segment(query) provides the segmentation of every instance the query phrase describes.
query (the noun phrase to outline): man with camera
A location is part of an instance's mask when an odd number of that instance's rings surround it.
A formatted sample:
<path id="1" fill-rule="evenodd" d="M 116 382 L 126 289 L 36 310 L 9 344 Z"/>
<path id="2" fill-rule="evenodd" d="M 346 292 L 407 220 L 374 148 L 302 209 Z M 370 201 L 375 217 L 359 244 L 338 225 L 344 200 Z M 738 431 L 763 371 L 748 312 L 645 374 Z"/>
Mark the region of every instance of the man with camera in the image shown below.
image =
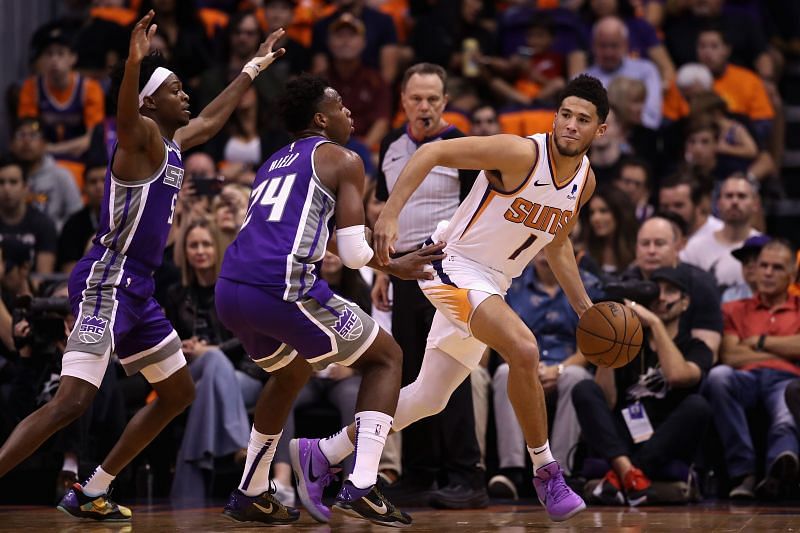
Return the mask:
<path id="1" fill-rule="evenodd" d="M 647 286 L 635 283 L 637 281 L 650 280 L 654 271 L 663 267 L 675 267 L 686 271 L 686 289 L 690 302 L 686 312 L 681 315 L 680 330 L 688 333 L 694 338 L 698 338 L 706 343 L 716 358 L 722 335 L 722 315 L 719 303 L 720 299 L 716 286 L 716 281 L 712 275 L 695 267 L 679 261 L 680 244 L 685 236 L 682 229 L 681 219 L 669 214 L 663 214 L 652 217 L 643 223 L 638 232 L 636 246 L 636 258 L 633 266 L 623 273 L 623 280 L 629 282 L 624 284 L 623 291 L 651 293 L 655 295 L 655 291 L 648 290 Z M 620 290 L 612 284 L 604 288 L 611 297 Z M 647 305 L 650 301 L 642 301 L 639 303 Z"/>
<path id="2" fill-rule="evenodd" d="M 689 294 L 691 278 L 687 269 L 678 267 L 661 267 L 650 273 L 649 279 L 658 284 L 659 296 L 649 307 L 636 302 L 626 301 L 645 328 L 643 348 L 636 359 L 620 369 L 598 368 L 595 379 L 579 382 L 573 390 L 572 398 L 584 438 L 592 451 L 609 462 L 611 468 L 591 492 L 591 498 L 603 504 L 636 506 L 656 499 L 650 479 L 674 477 L 672 461 L 679 460 L 685 465 L 691 463 L 702 441 L 702 436 L 712 414 L 707 402 L 697 391 L 702 378 L 711 368 L 713 361 L 711 350 L 704 342 L 681 330 L 680 321 L 692 303 Z"/>
<path id="3" fill-rule="evenodd" d="M 59 386 L 61 363 L 68 335 L 76 323 L 68 299 L 66 283 L 44 289 L 45 296 L 33 297 L 29 294 L 17 295 L 13 310 L 13 341 L 17 351 L 8 357 L 0 389 L 6 427 L 2 428 L 2 439 L 25 417 L 52 398 Z M 93 406 L 79 418 L 56 434 L 50 450 L 63 455 L 63 461 L 55 481 L 56 499 L 60 499 L 78 480 L 79 457 L 91 451 L 89 429 L 94 424 L 102 424 L 103 431 L 94 436 L 96 444 L 109 450 L 124 428 L 125 414 L 120 390 L 114 386 L 116 382 L 115 366 L 109 364 Z M 11 252 L 9 259 L 12 271 L 20 268 Z M 14 485 L 13 477 L 7 481 Z M 4 483 L 0 481 L 0 493 Z"/>

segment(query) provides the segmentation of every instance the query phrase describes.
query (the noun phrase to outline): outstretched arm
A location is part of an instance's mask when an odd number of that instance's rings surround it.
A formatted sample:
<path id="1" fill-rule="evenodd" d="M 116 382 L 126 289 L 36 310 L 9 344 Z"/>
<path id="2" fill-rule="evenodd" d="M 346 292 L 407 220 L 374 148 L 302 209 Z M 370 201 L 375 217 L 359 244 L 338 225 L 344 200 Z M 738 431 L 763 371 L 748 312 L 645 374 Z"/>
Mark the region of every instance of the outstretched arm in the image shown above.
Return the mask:
<path id="1" fill-rule="evenodd" d="M 117 112 L 117 136 L 119 148 L 126 152 L 145 152 L 150 147 L 157 158 L 162 156 L 163 149 L 160 145 L 160 135 L 156 124 L 150 119 L 143 116 L 139 113 L 139 80 L 141 63 L 145 56 L 149 53 L 150 41 L 156 30 L 157 25 L 148 26 L 154 16 L 154 11 L 150 10 L 134 27 L 131 36 L 129 48 L 129 54 L 125 64 L 124 75 L 119 89 Z"/>
<path id="2" fill-rule="evenodd" d="M 544 249 L 547 261 L 575 312 L 580 317 L 592 304 L 583 284 L 577 264 L 574 251 L 569 235 L 578 219 L 580 209 L 589 199 L 595 190 L 595 179 L 593 171 L 589 169 L 589 174 L 580 199 L 579 207 L 573 215 L 568 223 Z"/>
<path id="3" fill-rule="evenodd" d="M 464 169 L 482 170 L 486 169 L 499 171 L 503 178 L 505 187 L 512 188 L 527 175 L 531 167 L 534 151 L 532 141 L 513 135 L 502 134 L 488 137 L 468 137 L 439 141 L 423 145 L 414 154 L 401 173 L 375 225 L 374 232 L 375 247 L 379 262 L 385 265 L 389 263 L 389 255 L 394 251 L 393 245 L 397 238 L 397 218 L 403 206 L 433 168 L 437 166 Z"/>
<path id="4" fill-rule="evenodd" d="M 285 49 L 272 50 L 273 46 L 285 33 L 283 29 L 278 29 L 270 34 L 258 50 L 255 57 L 248 62 L 240 74 L 212 101 L 201 111 L 199 115 L 185 126 L 175 132 L 175 142 L 184 150 L 204 143 L 214 136 L 224 125 L 257 75 L 285 53 Z"/>

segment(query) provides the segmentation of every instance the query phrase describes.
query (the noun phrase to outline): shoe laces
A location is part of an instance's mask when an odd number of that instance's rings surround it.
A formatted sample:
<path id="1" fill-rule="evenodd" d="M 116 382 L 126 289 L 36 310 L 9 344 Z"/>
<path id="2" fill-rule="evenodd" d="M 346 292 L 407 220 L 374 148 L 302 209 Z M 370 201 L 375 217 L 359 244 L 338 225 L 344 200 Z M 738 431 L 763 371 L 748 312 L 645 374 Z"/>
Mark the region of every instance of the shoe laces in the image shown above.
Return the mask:
<path id="1" fill-rule="evenodd" d="M 571 490 L 564 480 L 563 475 L 559 474 L 551 477 L 548 481 L 548 491 L 550 494 L 554 503 L 557 503 L 570 495 L 572 492 Z"/>

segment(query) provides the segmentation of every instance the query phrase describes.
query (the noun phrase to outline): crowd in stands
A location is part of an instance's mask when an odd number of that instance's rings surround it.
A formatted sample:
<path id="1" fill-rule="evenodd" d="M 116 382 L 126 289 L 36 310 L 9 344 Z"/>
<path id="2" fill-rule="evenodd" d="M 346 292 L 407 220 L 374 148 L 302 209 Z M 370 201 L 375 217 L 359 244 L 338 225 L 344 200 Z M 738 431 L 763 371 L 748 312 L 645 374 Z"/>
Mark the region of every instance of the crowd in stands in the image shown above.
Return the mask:
<path id="1" fill-rule="evenodd" d="M 575 347 L 576 317 L 543 256 L 535 259 L 509 289 L 507 301 L 537 336 L 553 454 L 589 502 L 617 505 L 684 503 L 701 498 L 771 499 L 798 497 L 800 466 L 800 292 L 796 243 L 770 235 L 765 205 L 782 191 L 780 170 L 786 127 L 779 85 L 786 63 L 800 56 L 800 9 L 792 2 L 737 0 L 87 0 L 70 2 L 30 38 L 29 76 L 8 88 L 10 144 L 0 163 L 0 442 L 19 421 L 51 397 L 58 385 L 61 352 L 74 320 L 64 303 L 67 277 L 95 233 L 115 136 L 115 94 L 109 94 L 111 70 L 126 57 L 130 26 L 151 8 L 155 10 L 153 47 L 182 80 L 194 111 L 207 105 L 242 68 L 271 31 L 283 26 L 285 55 L 253 82 L 220 135 L 182 157 L 186 173 L 162 267 L 156 273 L 156 297 L 179 335 L 197 390 L 195 402 L 117 481 L 122 494 L 170 496 L 176 501 L 217 496 L 228 491 L 243 467 L 252 410 L 267 376 L 215 316 L 214 289 L 224 252 L 244 220 L 255 170 L 288 139 L 274 108 L 289 79 L 305 71 L 325 76 L 352 112 L 355 131 L 347 146 L 361 156 L 370 181 L 363 203 L 371 226 L 405 161 L 421 144 L 463 135 L 530 134 L 550 132 L 558 91 L 580 72 L 597 77 L 607 89 L 611 106 L 607 129 L 587 154 L 597 177 L 597 191 L 580 214 L 579 230 L 572 235 L 584 282 L 593 300 L 614 299 L 630 303 L 645 329 L 643 352 L 629 365 L 617 370 L 593 368 Z M 523 438 L 507 396 L 508 367 L 490 351 L 444 411 L 390 438 L 380 471 L 396 503 L 455 508 L 484 507 L 489 496 L 514 499 L 532 496 Z M 125 376 L 118 363 L 110 365 L 93 408 L 0 483 L 18 482 L 30 470 L 53 474 L 49 488 L 18 492 L 23 501 L 48 501 L 59 496 L 111 447 L 131 413 L 153 398 L 145 379 Z M 380 319 L 405 350 L 404 385 L 414 381 L 432 315 L 410 284 L 364 269 L 354 272 L 328 253 L 320 274 L 334 290 Z M 349 369 L 335 365 L 317 373 L 298 397 L 272 467 L 279 500 L 295 503 L 287 445 L 292 436 L 322 436 L 353 418 L 360 377 Z M 436 168 L 400 217 L 400 252 L 420 247 L 449 208 L 451 214 L 476 179 L 474 173 Z M 444 67 L 439 70 L 407 70 L 421 61 Z"/>

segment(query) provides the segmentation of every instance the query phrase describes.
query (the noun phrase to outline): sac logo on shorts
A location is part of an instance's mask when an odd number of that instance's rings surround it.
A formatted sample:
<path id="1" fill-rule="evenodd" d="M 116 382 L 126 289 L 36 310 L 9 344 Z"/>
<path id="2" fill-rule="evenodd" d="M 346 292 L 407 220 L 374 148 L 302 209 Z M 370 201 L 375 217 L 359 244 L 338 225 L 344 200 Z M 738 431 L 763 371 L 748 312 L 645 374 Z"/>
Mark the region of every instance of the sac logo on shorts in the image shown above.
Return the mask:
<path id="1" fill-rule="evenodd" d="M 353 341 L 359 338 L 363 332 L 363 323 L 356 313 L 349 307 L 346 305 L 333 327 L 333 328 L 345 341 Z"/>
<path id="2" fill-rule="evenodd" d="M 108 321 L 98 316 L 85 315 L 82 319 L 79 328 L 79 338 L 81 342 L 90 344 L 99 342 L 103 337 L 106 327 Z"/>

